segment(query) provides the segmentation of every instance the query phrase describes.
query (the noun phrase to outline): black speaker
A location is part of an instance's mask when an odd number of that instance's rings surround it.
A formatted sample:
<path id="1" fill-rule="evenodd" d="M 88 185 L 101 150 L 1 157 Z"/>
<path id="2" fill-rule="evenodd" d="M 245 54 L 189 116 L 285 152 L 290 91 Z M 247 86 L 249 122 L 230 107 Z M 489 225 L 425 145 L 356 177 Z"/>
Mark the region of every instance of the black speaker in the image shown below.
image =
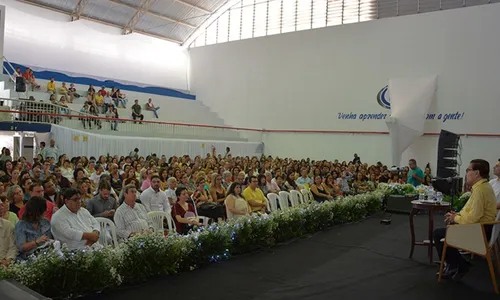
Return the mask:
<path id="1" fill-rule="evenodd" d="M 453 148 L 458 148 L 459 144 L 459 141 L 460 137 L 454 133 L 445 130 L 441 130 L 439 140 L 439 147 L 440 149 Z"/>
<path id="2" fill-rule="evenodd" d="M 457 177 L 457 169 L 458 163 L 457 158 L 459 155 L 459 145 L 460 137 L 452 132 L 441 130 L 438 145 L 437 174 L 436 174 L 438 178 L 442 178 Z"/>
<path id="3" fill-rule="evenodd" d="M 21 284 L 15 281 L 7 280 L 0 280 L 0 299 L 5 300 L 37 300 L 44 299 L 42 300 L 50 299 L 39 294 L 33 291 Z"/>
<path id="4" fill-rule="evenodd" d="M 22 93 L 26 92 L 26 83 L 23 77 L 16 77 L 16 92 L 22 92 Z"/>

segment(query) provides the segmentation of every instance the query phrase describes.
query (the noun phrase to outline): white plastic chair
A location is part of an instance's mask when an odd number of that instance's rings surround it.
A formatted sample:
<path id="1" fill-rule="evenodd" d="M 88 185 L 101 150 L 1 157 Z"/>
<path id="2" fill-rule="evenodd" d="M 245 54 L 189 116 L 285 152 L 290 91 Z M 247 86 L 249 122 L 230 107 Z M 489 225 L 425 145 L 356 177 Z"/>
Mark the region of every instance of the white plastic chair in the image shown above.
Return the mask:
<path id="1" fill-rule="evenodd" d="M 300 198 L 302 197 L 301 193 L 295 190 L 291 190 L 290 193 L 290 200 L 292 207 L 298 206 L 301 203 L 303 203 L 303 200 Z"/>
<path id="2" fill-rule="evenodd" d="M 290 195 L 290 193 L 289 192 L 281 191 L 279 193 L 280 207 L 282 210 L 290 207 L 289 201 Z"/>
<path id="3" fill-rule="evenodd" d="M 152 211 L 148 212 L 148 218 L 152 221 L 154 230 L 160 232 L 164 232 L 164 224 L 163 222 L 166 217 L 168 221 L 168 215 L 166 212 L 162 211 Z"/>
<path id="4" fill-rule="evenodd" d="M 309 190 L 305 189 L 302 189 L 301 192 L 303 196 L 304 202 L 306 202 L 306 203 L 312 200 L 312 198 L 310 198 L 310 194 Z"/>
<path id="5" fill-rule="evenodd" d="M 99 243 L 105 246 L 109 245 L 107 244 L 112 244 L 113 247 L 116 248 L 118 247 L 118 243 L 117 239 L 116 228 L 114 222 L 107 218 L 101 217 L 95 217 L 96 221 L 99 223 L 100 227 Z M 110 235 L 107 234 L 109 233 Z"/>
<path id="6" fill-rule="evenodd" d="M 487 261 L 493 286 L 495 293 L 499 294 L 494 268 L 492 260 L 492 255 L 495 255 L 495 259 L 497 262 L 497 268 L 500 268 L 498 250 L 498 241 L 500 230 L 500 212 L 497 212 L 496 221 L 492 222 L 468 224 L 464 225 L 459 224 L 448 226 L 445 239 L 444 238 L 443 253 L 445 253 L 448 246 L 480 256 L 485 257 Z M 441 263 L 439 273 L 438 282 L 441 282 L 444 265 L 445 255 L 441 255 Z M 486 225 L 493 225 L 491 237 L 488 242 L 484 227 Z"/>
<path id="7" fill-rule="evenodd" d="M 277 194 L 273 193 L 268 193 L 267 196 L 268 199 L 270 204 L 270 211 L 277 211 L 278 209 L 278 204 L 279 198 Z"/>

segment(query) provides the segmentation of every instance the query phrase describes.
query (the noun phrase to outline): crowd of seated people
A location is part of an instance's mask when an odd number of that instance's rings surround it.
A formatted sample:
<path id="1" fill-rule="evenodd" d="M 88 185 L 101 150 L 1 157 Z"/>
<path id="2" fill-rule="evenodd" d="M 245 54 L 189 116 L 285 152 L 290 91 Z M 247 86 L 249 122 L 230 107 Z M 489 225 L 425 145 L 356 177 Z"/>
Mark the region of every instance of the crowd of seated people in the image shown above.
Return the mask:
<path id="1" fill-rule="evenodd" d="M 108 90 L 103 86 L 97 92 L 93 85 L 89 85 L 84 105 L 80 111 L 83 114 L 87 114 L 95 116 L 104 115 L 109 118 L 119 119 L 117 107 L 127 108 L 128 99 L 125 94 L 118 88 L 112 87 Z M 65 114 L 69 113 L 68 109 L 63 109 L 68 107 L 68 103 L 73 103 L 74 99 L 82 97 L 77 91 L 73 83 L 70 83 L 68 87 L 66 82 L 62 82 L 59 88 L 52 77 L 46 86 L 46 90 L 49 95 L 49 101 L 53 104 L 63 107 L 58 111 L 54 113 Z M 40 86 L 36 81 L 34 74 L 30 68 L 26 68 L 25 72 L 22 72 L 21 68 L 17 68 L 14 76 L 23 78 L 26 84 L 33 90 L 40 90 Z M 134 120 L 137 119 L 143 120 L 144 116 L 141 112 L 142 108 L 137 98 L 131 108 L 131 115 Z M 159 118 L 158 113 L 160 107 L 155 105 L 150 97 L 144 105 L 145 109 L 152 112 L 156 118 Z M 101 124 L 95 120 L 81 118 L 84 128 L 91 127 L 91 123 L 98 129 L 102 128 Z M 118 121 L 111 122 L 111 130 L 117 130 Z M 61 118 L 52 118 L 55 123 L 59 122 Z"/>
<path id="2" fill-rule="evenodd" d="M 123 241 L 137 234 L 152 231 L 152 224 L 147 213 L 154 211 L 162 211 L 171 216 L 177 232 L 181 234 L 188 233 L 193 227 L 202 225 L 199 216 L 203 216 L 215 223 L 247 215 L 269 213 L 266 194 L 309 188 L 317 202 L 332 201 L 343 195 L 361 193 L 373 190 L 379 182 L 388 182 L 394 177 L 381 162 L 371 166 L 355 159 L 351 162 L 300 160 L 265 157 L 232 157 L 228 148 L 225 155 L 209 154 L 192 158 L 188 155 L 170 157 L 153 155 L 141 156 L 137 148 L 127 156 L 69 157 L 58 150 L 53 139 L 48 148 L 42 143 L 39 152 L 32 165 L 23 158 L 13 161 L 8 152 L 4 150 L 1 157 L 0 188 L 0 216 L 4 219 L 0 224 L 0 231 L 10 229 L 12 236 L 8 242 L 2 241 L 0 252 L 0 264 L 6 265 L 14 260 L 23 260 L 57 240 L 71 249 L 78 249 L 98 244 L 100 229 L 96 218 L 107 218 L 115 223 L 119 240 Z"/>

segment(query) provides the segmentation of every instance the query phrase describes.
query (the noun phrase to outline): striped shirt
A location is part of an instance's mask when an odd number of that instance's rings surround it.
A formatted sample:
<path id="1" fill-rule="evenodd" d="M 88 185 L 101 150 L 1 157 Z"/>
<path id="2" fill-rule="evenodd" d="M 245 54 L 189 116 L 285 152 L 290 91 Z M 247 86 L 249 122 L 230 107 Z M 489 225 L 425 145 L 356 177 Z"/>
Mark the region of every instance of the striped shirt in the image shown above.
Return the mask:
<path id="1" fill-rule="evenodd" d="M 146 209 L 143 205 L 139 203 L 135 203 L 134 207 L 130 207 L 125 201 L 123 204 L 118 207 L 114 216 L 114 220 L 116 227 L 118 237 L 123 239 L 127 239 L 132 233 L 140 233 L 141 231 L 146 230 L 154 227 L 151 221 L 148 217 Z"/>

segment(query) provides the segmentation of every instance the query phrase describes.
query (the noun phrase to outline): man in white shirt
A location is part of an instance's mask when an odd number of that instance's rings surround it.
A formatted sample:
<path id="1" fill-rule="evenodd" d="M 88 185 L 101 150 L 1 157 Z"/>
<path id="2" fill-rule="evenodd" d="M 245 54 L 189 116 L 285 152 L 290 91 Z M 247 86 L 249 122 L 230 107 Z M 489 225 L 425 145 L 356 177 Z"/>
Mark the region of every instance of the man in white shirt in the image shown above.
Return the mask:
<path id="1" fill-rule="evenodd" d="M 497 209 L 500 209 L 500 161 L 498 162 L 497 162 L 494 168 L 494 175 L 497 177 L 489 181 L 489 183 L 493 189 L 494 193 L 495 193 L 497 205 Z"/>
<path id="2" fill-rule="evenodd" d="M 63 196 L 65 204 L 52 216 L 51 225 L 51 230 L 55 239 L 60 241 L 62 244 L 66 244 L 69 249 L 81 249 L 87 246 L 91 246 L 98 242 L 100 231 L 100 225 L 96 220 L 86 209 L 81 207 L 81 196 L 78 190 L 71 188 L 65 191 Z"/>
<path id="3" fill-rule="evenodd" d="M 145 207 L 148 212 L 153 211 L 163 211 L 170 215 L 171 211 L 171 206 L 168 200 L 166 193 L 160 190 L 160 183 L 161 181 L 159 175 L 153 175 L 151 178 L 151 186 L 142 192 L 140 199 L 141 202 Z"/>
<path id="4" fill-rule="evenodd" d="M 116 226 L 118 238 L 126 239 L 143 232 L 153 231 L 152 221 L 148 218 L 146 208 L 141 204 L 136 202 L 136 195 L 137 191 L 135 185 L 131 184 L 123 187 L 124 203 L 121 204 L 116 211 L 114 219 Z"/>
<path id="5" fill-rule="evenodd" d="M 177 185 L 177 181 L 175 177 L 170 177 L 167 181 L 168 185 L 168 189 L 165 192 L 169 201 L 171 205 L 174 205 L 177 200 L 177 197 L 175 192 Z"/>

